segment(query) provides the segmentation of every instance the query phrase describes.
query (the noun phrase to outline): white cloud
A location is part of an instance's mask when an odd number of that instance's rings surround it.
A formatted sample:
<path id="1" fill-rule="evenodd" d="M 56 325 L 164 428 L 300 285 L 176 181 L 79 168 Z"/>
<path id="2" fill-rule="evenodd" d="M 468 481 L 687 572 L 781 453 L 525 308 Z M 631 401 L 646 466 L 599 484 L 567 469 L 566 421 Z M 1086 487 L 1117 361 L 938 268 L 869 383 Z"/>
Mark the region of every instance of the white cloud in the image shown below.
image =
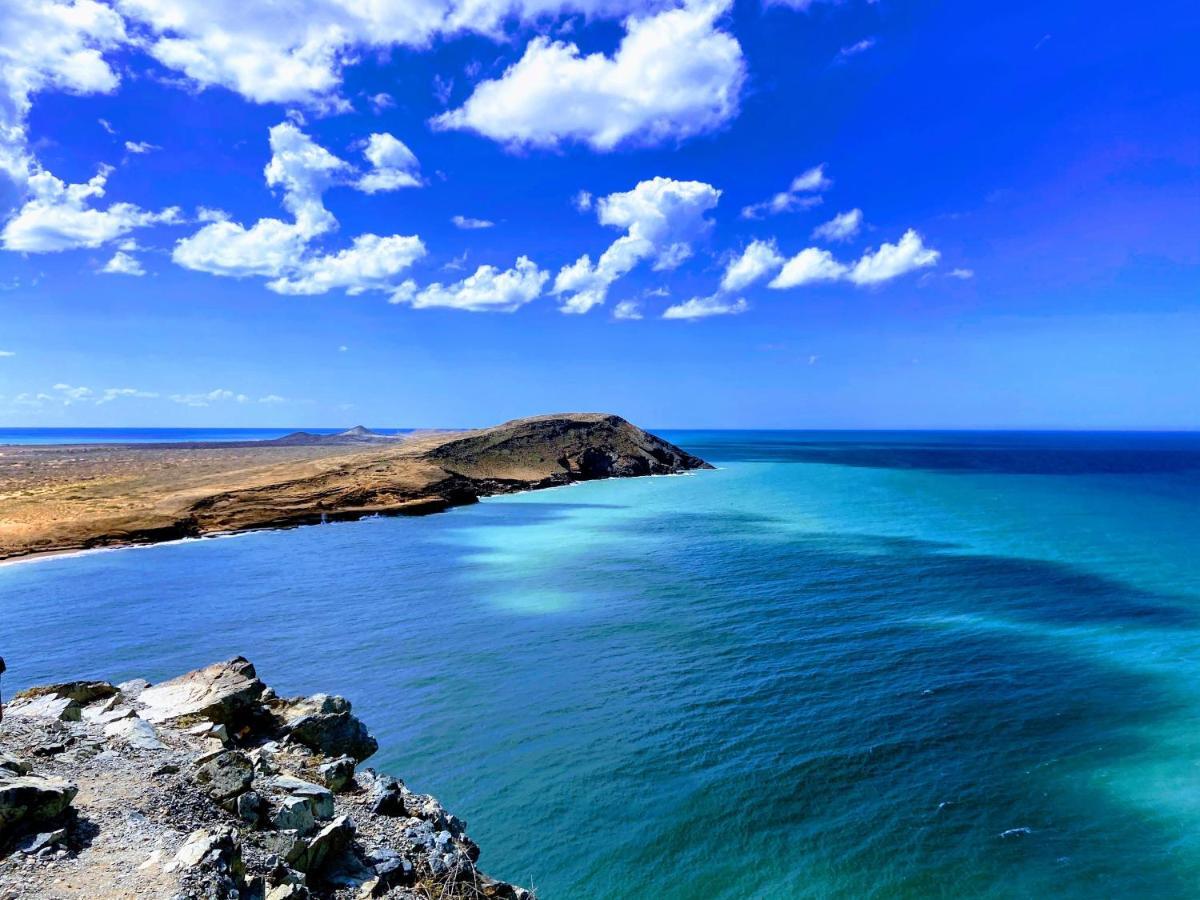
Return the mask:
<path id="1" fill-rule="evenodd" d="M 756 240 L 747 246 L 741 255 L 729 262 L 721 280 L 721 291 L 734 292 L 742 290 L 779 268 L 784 262 L 774 241 Z"/>
<path id="2" fill-rule="evenodd" d="M 75 0 L 71 4 L 54 0 L 5 0 L 0 20 L 0 172 L 5 172 L 20 186 L 41 169 L 29 152 L 26 125 L 33 93 L 48 90 L 59 90 L 76 94 L 111 93 L 119 84 L 119 76 L 103 58 L 103 53 L 118 46 L 126 40 L 125 26 L 121 17 L 108 6 L 93 0 Z"/>
<path id="3" fill-rule="evenodd" d="M 157 398 L 161 395 L 155 392 L 145 391 L 133 388 L 108 388 L 103 391 L 101 396 L 96 401 L 96 405 L 101 405 L 112 402 L 121 398 L 137 398 L 152 399 Z"/>
<path id="4" fill-rule="evenodd" d="M 121 274 L 133 276 L 143 276 L 146 272 L 138 259 L 123 251 L 117 251 L 100 271 L 107 274 Z"/>
<path id="5" fill-rule="evenodd" d="M 853 237 L 859 232 L 864 218 L 861 209 L 856 208 L 849 211 L 840 213 L 830 220 L 815 228 L 812 233 L 812 238 L 832 241 L 844 241 Z"/>
<path id="6" fill-rule="evenodd" d="M 845 59 L 865 52 L 873 48 L 877 42 L 874 37 L 869 37 L 842 48 L 839 53 L 839 58 Z"/>
<path id="7" fill-rule="evenodd" d="M 383 290 L 392 288 L 396 276 L 426 254 L 426 248 L 418 236 L 398 236 L 382 237 L 372 234 L 364 234 L 355 238 L 351 247 L 336 253 L 306 258 L 286 276 L 269 282 L 267 286 L 276 293 L 314 295 L 340 288 L 355 296 L 366 290 Z"/>
<path id="8" fill-rule="evenodd" d="M 617 303 L 613 310 L 613 316 L 614 320 L 633 321 L 643 319 L 640 303 L 632 300 L 627 300 Z"/>
<path id="9" fill-rule="evenodd" d="M 29 198 L 6 223 L 0 238 L 7 250 L 25 252 L 53 252 L 82 247 L 95 248 L 124 236 L 132 230 L 157 224 L 174 224 L 181 220 L 178 208 L 172 207 L 157 213 L 147 211 L 128 203 L 116 203 L 103 210 L 91 208 L 91 200 L 104 196 L 106 183 L 112 167 L 102 166 L 93 178 L 82 184 L 67 184 L 47 171 L 39 169 L 26 180 Z"/>
<path id="10" fill-rule="evenodd" d="M 290 4 L 244 2 L 240 0 L 117 0 L 121 12 L 149 28 L 148 51 L 163 64 L 184 74 L 201 86 L 223 86 L 259 103 L 300 103 L 329 108 L 345 108 L 348 104 L 339 96 L 343 68 L 371 52 L 394 46 L 427 47 L 435 38 L 469 31 L 500 38 L 507 20 L 514 18 L 528 23 L 566 8 L 603 16 L 620 16 L 642 5 L 641 0 L 393 0 L 389 2 L 361 2 L 357 0 L 307 0 L 300 8 Z M 384 106 L 375 95 L 373 106 Z"/>
<path id="11" fill-rule="evenodd" d="M 350 248 L 324 255 L 310 250 L 312 241 L 338 227 L 335 217 L 323 206 L 323 192 L 336 183 L 351 184 L 357 177 L 352 167 L 323 148 L 288 121 L 270 129 L 271 159 L 263 171 L 268 185 L 283 188 L 282 204 L 295 218 L 291 223 L 275 218 L 262 218 L 249 227 L 221 218 L 221 213 L 209 211 L 210 223 L 176 244 L 172 258 L 180 266 L 212 274 L 237 277 L 258 276 L 270 278 L 268 289 L 284 294 L 317 294 L 340 288 L 353 295 L 366 290 L 394 290 L 396 276 L 426 253 L 423 242 L 416 236 L 362 234 L 354 238 Z M 374 167 L 371 174 L 394 172 L 404 173 L 417 163 L 410 150 L 389 134 L 374 134 L 367 143 L 365 154 Z"/>
<path id="12" fill-rule="evenodd" d="M 373 168 L 360 178 L 357 184 L 358 189 L 371 194 L 382 191 L 389 191 L 407 187 L 416 187 L 422 184 L 419 161 L 409 148 L 392 134 L 377 133 L 370 135 L 363 153 Z"/>
<path id="13" fill-rule="evenodd" d="M 814 167 L 795 177 L 787 189 L 764 201 L 744 207 L 741 212 L 742 218 L 755 219 L 770 215 L 810 208 L 823 202 L 819 194 L 833 185 L 832 181 L 824 175 L 824 164 Z"/>
<path id="14" fill-rule="evenodd" d="M 287 402 L 286 398 L 276 394 L 269 394 L 259 398 L 257 403 L 269 405 L 275 405 L 282 404 Z"/>
<path id="15" fill-rule="evenodd" d="M 874 285 L 888 281 L 912 271 L 934 265 L 941 256 L 938 251 L 925 246 L 916 230 L 908 229 L 897 244 L 884 243 L 875 251 L 867 251 L 853 264 L 838 262 L 829 251 L 813 247 L 806 248 L 789 260 L 769 286 L 778 289 L 785 289 L 823 281 L 847 280 L 859 286 Z"/>
<path id="16" fill-rule="evenodd" d="M 592 193 L 586 190 L 581 190 L 573 197 L 573 204 L 578 211 L 583 212 L 589 211 L 592 207 L 593 203 L 593 197 Z"/>
<path id="17" fill-rule="evenodd" d="M 908 229 L 897 244 L 883 243 L 875 253 L 868 252 L 863 255 L 849 274 L 850 280 L 859 285 L 869 285 L 884 282 L 918 269 L 935 265 L 941 255 L 938 251 L 925 246 L 921 237 L 914 229 Z"/>
<path id="18" fill-rule="evenodd" d="M 81 386 L 74 386 L 64 383 L 57 383 L 52 388 L 59 393 L 64 403 L 69 405 L 73 402 L 90 398 L 94 392 L 89 388 Z"/>
<path id="19" fill-rule="evenodd" d="M 389 94 L 381 92 L 373 95 L 368 98 L 369 103 L 376 114 L 380 113 L 384 110 L 395 106 L 395 99 Z"/>
<path id="20" fill-rule="evenodd" d="M 693 298 L 685 302 L 668 307 L 662 315 L 662 319 L 679 320 L 693 320 L 722 315 L 736 315 L 745 312 L 749 307 L 744 299 L 732 300 L 719 294 L 713 296 Z"/>
<path id="21" fill-rule="evenodd" d="M 745 70 L 741 47 L 733 36 L 716 28 L 716 20 L 728 10 L 729 0 L 693 0 L 684 6 L 648 15 L 631 15 L 624 23 L 626 33 L 612 57 L 599 53 L 584 55 L 576 44 L 538 36 L 529 43 L 521 59 L 496 79 L 481 82 L 462 106 L 433 118 L 436 128 L 472 130 L 508 145 L 554 147 L 567 140 L 585 143 L 604 152 L 626 143 L 648 145 L 686 138 L 717 129 L 736 116 Z"/>
<path id="22" fill-rule="evenodd" d="M 246 394 L 233 392 L 227 389 L 219 388 L 205 393 L 181 394 L 173 394 L 169 396 L 170 400 L 179 404 L 192 407 L 207 407 L 215 403 L 226 402 L 247 403 L 250 399 Z"/>
<path id="23" fill-rule="evenodd" d="M 0 358 L 8 358 L 15 357 L 16 353 L 14 351 L 0 350 Z"/>
<path id="24" fill-rule="evenodd" d="M 393 303 L 407 303 L 416 308 L 444 307 L 477 312 L 484 311 L 512 312 L 539 297 L 550 274 L 522 255 L 511 269 L 502 271 L 490 265 L 480 266 L 475 273 L 460 281 L 450 285 L 434 283 L 420 290 L 412 280 L 400 286 L 392 297 Z"/>
<path id="25" fill-rule="evenodd" d="M 137 155 L 146 154 L 163 148 L 156 145 L 142 141 L 125 141 L 124 146 L 127 152 Z"/>
<path id="26" fill-rule="evenodd" d="M 816 248 L 806 248 L 787 261 L 780 272 L 770 283 L 771 288 L 784 289 L 822 281 L 836 281 L 846 276 L 849 270 L 847 266 L 835 260 L 829 251 Z"/>
<path id="27" fill-rule="evenodd" d="M 974 277 L 974 271 L 966 268 L 955 268 L 949 273 L 949 276 L 960 280 L 968 280 Z"/>
<path id="28" fill-rule="evenodd" d="M 451 220 L 457 228 L 465 230 L 474 230 L 490 228 L 494 226 L 494 222 L 483 219 L 454 215 Z"/>
<path id="29" fill-rule="evenodd" d="M 570 313 L 584 313 L 605 301 L 609 286 L 643 260 L 654 259 L 655 270 L 668 270 L 676 267 L 691 254 L 691 242 L 708 231 L 712 224 L 705 214 L 717 205 L 722 192 L 705 183 L 657 177 L 640 183 L 632 190 L 607 196 L 595 203 L 600 224 L 625 229 L 626 233 L 611 244 L 594 265 L 587 254 L 559 271 L 552 291 L 557 295 L 568 295 L 560 309 Z"/>

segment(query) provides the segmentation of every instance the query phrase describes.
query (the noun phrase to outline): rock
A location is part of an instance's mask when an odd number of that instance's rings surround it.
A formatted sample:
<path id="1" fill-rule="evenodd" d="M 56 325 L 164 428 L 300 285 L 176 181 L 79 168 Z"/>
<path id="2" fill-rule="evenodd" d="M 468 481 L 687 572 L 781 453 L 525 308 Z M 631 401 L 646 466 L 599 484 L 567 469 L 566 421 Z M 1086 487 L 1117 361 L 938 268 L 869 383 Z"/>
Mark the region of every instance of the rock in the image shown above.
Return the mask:
<path id="1" fill-rule="evenodd" d="M 136 700 L 145 689 L 151 687 L 150 683 L 144 679 L 134 679 L 117 684 L 117 690 L 128 700 Z"/>
<path id="2" fill-rule="evenodd" d="M 317 714 L 330 714 L 347 713 L 351 711 L 351 705 L 348 700 L 340 696 L 320 693 L 306 697 L 301 697 L 277 702 L 272 706 L 286 724 L 308 715 Z"/>
<path id="3" fill-rule="evenodd" d="M 143 708 L 141 714 L 144 719 L 154 723 L 197 718 L 238 728 L 252 715 L 265 687 L 257 677 L 254 666 L 241 656 L 228 661 L 208 666 L 142 691 L 138 699 Z"/>
<path id="4" fill-rule="evenodd" d="M 306 900 L 310 897 L 310 893 L 304 886 L 291 883 L 284 883 L 268 889 L 263 900 Z"/>
<path id="5" fill-rule="evenodd" d="M 66 828 L 60 828 L 52 831 L 27 836 L 16 845 L 17 850 L 26 854 L 35 854 L 66 839 Z"/>
<path id="6" fill-rule="evenodd" d="M 306 797 L 298 796 L 292 796 L 285 799 L 272 818 L 272 823 L 277 830 L 284 831 L 294 831 L 303 836 L 311 832 L 315 827 L 315 822 L 310 802 Z"/>
<path id="7" fill-rule="evenodd" d="M 146 750 L 160 750 L 165 749 L 165 745 L 160 741 L 154 728 L 150 723 L 143 719 L 135 716 L 131 718 L 124 718 L 107 724 L 104 728 L 104 733 L 107 738 L 135 749 Z"/>
<path id="8" fill-rule="evenodd" d="M 14 775 L 24 775 L 29 773 L 33 770 L 31 764 L 7 753 L 0 752 L 0 772 L 7 772 Z"/>
<path id="9" fill-rule="evenodd" d="M 316 713 L 303 716 L 287 724 L 284 729 L 288 741 L 298 743 L 326 756 L 332 757 L 348 755 L 360 763 L 377 751 L 379 745 L 360 720 L 348 712 Z"/>
<path id="10" fill-rule="evenodd" d="M 327 788 L 290 776 L 276 776 L 270 783 L 275 787 L 297 797 L 304 798 L 309 804 L 314 817 L 319 820 L 328 819 L 333 816 L 335 808 L 334 798 L 332 794 Z"/>
<path id="11" fill-rule="evenodd" d="M 76 785 L 63 779 L 33 775 L 15 775 L 4 771 L 0 773 L 0 838 L 12 826 L 19 822 L 26 826 L 54 820 L 68 808 L 78 792 Z"/>
<path id="12" fill-rule="evenodd" d="M 113 702 L 117 699 L 115 697 L 102 704 L 95 704 L 84 709 L 82 715 L 85 720 L 95 722 L 99 724 L 106 724 L 118 721 L 122 719 L 134 717 L 136 713 L 132 707 Z"/>
<path id="13" fill-rule="evenodd" d="M 322 783 L 332 791 L 336 793 L 341 792 L 345 786 L 353 780 L 355 772 L 355 760 L 348 756 L 343 756 L 317 766 L 317 771 Z"/>
<path id="14" fill-rule="evenodd" d="M 210 854 L 221 852 L 223 842 L 231 841 L 232 835 L 228 829 L 218 829 L 212 832 L 204 829 L 198 829 L 190 834 L 171 862 L 165 867 L 165 871 L 170 872 L 193 868 L 201 865 Z"/>
<path id="15" fill-rule="evenodd" d="M 196 780 L 206 786 L 206 794 L 215 802 L 221 804 L 231 801 L 249 789 L 253 781 L 253 766 L 247 755 L 239 751 L 228 750 L 199 766 L 195 776 Z"/>
<path id="16" fill-rule="evenodd" d="M 235 811 L 239 818 L 255 827 L 261 821 L 267 804 L 263 797 L 254 791 L 250 790 L 237 797 Z"/>
<path id="17" fill-rule="evenodd" d="M 7 714 L 17 718 L 33 718 L 77 722 L 81 720 L 82 707 L 80 703 L 68 697 L 60 697 L 50 693 L 25 700 L 15 700 L 6 708 Z"/>
<path id="18" fill-rule="evenodd" d="M 179 765 L 172 763 L 164 763 L 156 768 L 151 774 L 154 776 L 161 776 L 179 773 Z"/>
<path id="19" fill-rule="evenodd" d="M 327 825 L 308 841 L 302 841 L 297 843 L 287 858 L 288 864 L 300 871 L 310 874 L 319 873 L 326 863 L 340 855 L 353 841 L 356 831 L 354 824 L 347 816 L 339 816 Z"/>
<path id="20" fill-rule="evenodd" d="M 393 817 L 402 817 L 408 815 L 404 799 L 404 791 L 403 784 L 397 779 L 387 776 L 371 773 L 368 800 L 372 812 L 378 815 Z"/>
<path id="21" fill-rule="evenodd" d="M 117 693 L 117 689 L 110 683 L 101 681 L 74 681 L 31 688 L 16 695 L 13 701 L 49 696 L 61 699 L 69 699 L 82 706 L 112 697 Z"/>

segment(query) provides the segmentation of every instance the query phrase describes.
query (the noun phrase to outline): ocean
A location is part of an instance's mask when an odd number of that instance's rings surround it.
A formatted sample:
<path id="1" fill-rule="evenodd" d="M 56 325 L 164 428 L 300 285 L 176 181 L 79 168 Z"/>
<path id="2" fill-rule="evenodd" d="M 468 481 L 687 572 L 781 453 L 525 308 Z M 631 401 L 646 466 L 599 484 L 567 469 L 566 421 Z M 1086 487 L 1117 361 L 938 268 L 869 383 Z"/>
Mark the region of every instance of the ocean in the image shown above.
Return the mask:
<path id="1" fill-rule="evenodd" d="M 661 433 L 720 468 L 678 476 L 607 481 L 493 499 L 433 517 L 381 519 L 30 561 L 0 567 L 0 654 L 8 659 L 5 694 L 30 683 L 88 677 L 161 679 L 240 652 L 282 693 L 338 692 L 347 695 L 382 745 L 373 761 L 466 818 L 488 873 L 536 887 L 543 900 L 729 898 L 1194 897 L 1200 884 L 1200 434 L 715 432 Z"/>

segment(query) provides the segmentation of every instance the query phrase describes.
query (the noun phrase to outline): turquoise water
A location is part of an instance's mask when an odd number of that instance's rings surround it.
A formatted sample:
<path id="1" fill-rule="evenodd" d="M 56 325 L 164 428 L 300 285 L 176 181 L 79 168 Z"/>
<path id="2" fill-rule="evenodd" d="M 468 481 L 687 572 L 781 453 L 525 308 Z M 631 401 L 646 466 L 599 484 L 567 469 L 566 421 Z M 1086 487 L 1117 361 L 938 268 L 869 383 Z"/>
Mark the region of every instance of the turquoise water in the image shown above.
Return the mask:
<path id="1" fill-rule="evenodd" d="M 10 663 L 5 688 L 65 677 L 161 677 L 240 652 L 253 659 L 265 679 L 284 692 L 336 691 L 350 696 L 383 745 L 375 760 L 466 817 L 490 873 L 535 885 L 545 900 L 589 898 L 994 897 L 1193 897 L 1200 882 L 1200 437 L 1184 435 L 681 433 L 666 434 L 721 469 L 675 477 L 611 481 L 497 499 L 429 518 L 377 520 L 27 562 L 0 568 L 0 652 Z"/>

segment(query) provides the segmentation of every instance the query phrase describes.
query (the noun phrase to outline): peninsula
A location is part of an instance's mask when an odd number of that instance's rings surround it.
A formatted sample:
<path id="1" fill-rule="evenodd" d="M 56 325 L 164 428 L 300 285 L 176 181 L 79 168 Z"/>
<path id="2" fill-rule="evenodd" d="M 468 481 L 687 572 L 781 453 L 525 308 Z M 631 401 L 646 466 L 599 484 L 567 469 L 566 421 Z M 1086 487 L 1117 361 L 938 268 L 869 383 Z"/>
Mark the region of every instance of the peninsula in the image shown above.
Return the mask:
<path id="1" fill-rule="evenodd" d="M 361 518 L 366 516 L 426 514 L 477 501 L 481 497 L 602 478 L 676 473 L 710 467 L 706 462 L 612 414 L 570 413 L 525 418 L 474 431 L 422 432 L 399 436 L 379 435 L 360 427 L 329 436 L 300 432 L 267 442 L 40 446 L 0 446 L 0 560 L 25 556 Z"/>

